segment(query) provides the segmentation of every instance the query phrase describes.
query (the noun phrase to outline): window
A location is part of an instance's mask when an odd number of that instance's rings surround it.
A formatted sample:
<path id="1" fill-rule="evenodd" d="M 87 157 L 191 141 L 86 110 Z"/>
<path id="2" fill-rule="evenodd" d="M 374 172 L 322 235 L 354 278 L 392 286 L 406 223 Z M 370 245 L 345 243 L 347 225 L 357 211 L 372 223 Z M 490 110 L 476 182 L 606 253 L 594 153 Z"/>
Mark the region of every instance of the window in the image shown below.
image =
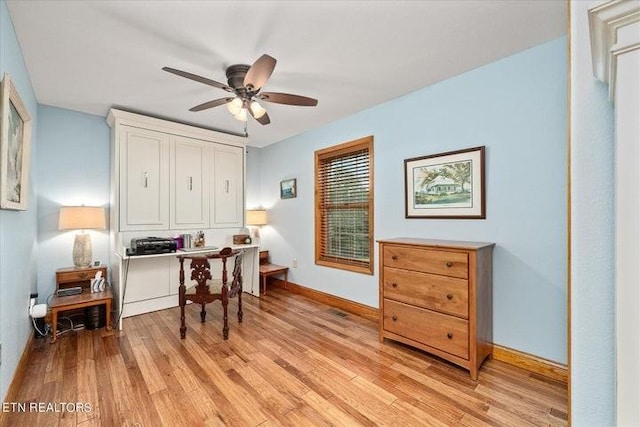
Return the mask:
<path id="1" fill-rule="evenodd" d="M 315 228 L 316 264 L 369 274 L 373 274 L 373 135 L 325 149 L 315 152 Z"/>

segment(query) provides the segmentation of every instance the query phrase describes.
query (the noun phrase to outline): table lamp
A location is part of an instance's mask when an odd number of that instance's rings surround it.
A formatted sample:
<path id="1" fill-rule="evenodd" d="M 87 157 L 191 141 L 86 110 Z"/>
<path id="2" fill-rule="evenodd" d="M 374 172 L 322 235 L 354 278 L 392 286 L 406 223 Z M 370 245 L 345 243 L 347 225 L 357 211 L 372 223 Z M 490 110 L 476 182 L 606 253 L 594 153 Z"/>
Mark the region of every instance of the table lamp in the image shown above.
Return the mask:
<path id="1" fill-rule="evenodd" d="M 92 248 L 90 235 L 83 231 L 89 229 L 105 229 L 105 209 L 101 207 L 77 206 L 60 207 L 59 224 L 59 230 L 80 230 L 80 233 L 76 234 L 72 253 L 74 265 L 77 268 L 90 267 L 92 260 Z"/>
<path id="2" fill-rule="evenodd" d="M 267 210 L 259 208 L 258 209 L 248 210 L 246 212 L 246 224 L 249 226 L 255 226 L 254 233 L 254 237 L 259 245 L 259 237 L 260 239 L 259 231 L 259 227 L 267 224 Z"/>

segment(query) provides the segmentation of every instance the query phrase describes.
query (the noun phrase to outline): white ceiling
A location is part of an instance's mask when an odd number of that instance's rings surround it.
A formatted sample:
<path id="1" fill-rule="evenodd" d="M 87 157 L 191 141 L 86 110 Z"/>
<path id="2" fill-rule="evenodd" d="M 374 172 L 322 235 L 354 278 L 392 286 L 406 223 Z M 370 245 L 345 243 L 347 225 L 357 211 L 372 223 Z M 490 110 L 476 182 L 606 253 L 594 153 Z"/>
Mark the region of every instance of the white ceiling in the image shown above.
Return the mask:
<path id="1" fill-rule="evenodd" d="M 210 128 L 237 133 L 244 133 L 244 125 L 234 119 L 223 106 L 200 112 L 188 112 L 192 106 L 227 95 L 224 91 L 161 71 L 163 65 L 185 70 L 226 84 L 225 68 L 234 63 L 252 64 L 260 55 L 267 53 L 278 60 L 274 73 L 264 87 L 265 91 L 294 93 L 319 99 L 318 107 L 297 107 L 266 103 L 272 124 L 263 126 L 250 119 L 248 126 L 250 145 L 261 147 L 349 115 L 566 34 L 566 1 L 513 0 L 505 1 L 303 1 L 16 1 L 6 0 L 39 103 L 105 116 L 111 106 Z"/>

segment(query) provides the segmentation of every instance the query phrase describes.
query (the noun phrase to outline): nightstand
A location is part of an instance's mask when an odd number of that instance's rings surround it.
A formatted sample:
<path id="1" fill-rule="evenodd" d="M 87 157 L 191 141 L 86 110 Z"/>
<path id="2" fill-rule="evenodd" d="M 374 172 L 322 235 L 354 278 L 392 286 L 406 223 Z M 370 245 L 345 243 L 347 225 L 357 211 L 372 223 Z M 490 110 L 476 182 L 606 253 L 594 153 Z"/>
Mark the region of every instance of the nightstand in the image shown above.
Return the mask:
<path id="1" fill-rule="evenodd" d="M 266 295 L 267 291 L 266 285 L 268 277 L 276 275 L 283 275 L 284 279 L 285 289 L 287 288 L 288 280 L 288 272 L 289 268 L 285 266 L 277 265 L 269 263 L 269 254 L 268 250 L 263 250 L 265 251 L 260 251 L 259 273 L 261 280 L 263 290 L 263 294 Z"/>
<path id="2" fill-rule="evenodd" d="M 101 305 L 106 305 L 106 326 L 107 330 L 111 330 L 111 307 L 113 295 L 108 284 L 103 292 L 91 292 L 90 286 L 91 280 L 99 270 L 106 281 L 107 266 L 97 266 L 99 267 L 77 268 L 61 268 L 56 271 L 56 290 L 74 287 L 82 287 L 82 293 L 75 295 L 59 297 L 55 293 L 50 302 L 52 327 L 52 342 L 55 342 L 57 335 L 57 326 L 58 312 L 84 308 Z"/>

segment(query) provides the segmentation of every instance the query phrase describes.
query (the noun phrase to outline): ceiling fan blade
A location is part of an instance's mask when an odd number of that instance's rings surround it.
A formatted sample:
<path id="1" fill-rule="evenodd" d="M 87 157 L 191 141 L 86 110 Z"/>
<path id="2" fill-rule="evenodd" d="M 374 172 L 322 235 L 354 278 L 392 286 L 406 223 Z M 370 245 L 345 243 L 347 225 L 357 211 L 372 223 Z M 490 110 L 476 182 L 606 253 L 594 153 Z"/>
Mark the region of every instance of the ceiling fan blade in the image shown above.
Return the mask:
<path id="1" fill-rule="evenodd" d="M 311 98 L 298 95 L 289 94 L 285 93 L 271 92 L 262 92 L 258 97 L 262 100 L 268 102 L 290 105 L 301 106 L 315 106 L 318 104 L 318 100 Z"/>
<path id="2" fill-rule="evenodd" d="M 230 102 L 235 98 L 233 97 L 228 97 L 226 98 L 222 98 L 210 101 L 204 103 L 191 108 L 191 109 L 188 110 L 194 112 L 200 111 L 211 108 L 226 104 L 226 103 Z"/>
<path id="3" fill-rule="evenodd" d="M 263 125 L 267 125 L 270 124 L 270 119 L 268 115 L 269 114 L 265 112 L 261 117 L 257 118 L 256 117 L 250 107 L 248 110 L 252 117 L 261 124 Z"/>
<path id="4" fill-rule="evenodd" d="M 268 55 L 264 54 L 257 60 L 254 63 L 248 70 L 243 82 L 244 86 L 253 91 L 257 91 L 264 85 L 271 75 L 276 65 L 276 59 Z"/>
<path id="5" fill-rule="evenodd" d="M 202 83 L 215 87 L 222 89 L 228 92 L 233 92 L 233 88 L 230 87 L 222 83 L 200 76 L 187 72 L 169 67 L 162 67 L 163 70 L 177 75 L 183 77 Z"/>

